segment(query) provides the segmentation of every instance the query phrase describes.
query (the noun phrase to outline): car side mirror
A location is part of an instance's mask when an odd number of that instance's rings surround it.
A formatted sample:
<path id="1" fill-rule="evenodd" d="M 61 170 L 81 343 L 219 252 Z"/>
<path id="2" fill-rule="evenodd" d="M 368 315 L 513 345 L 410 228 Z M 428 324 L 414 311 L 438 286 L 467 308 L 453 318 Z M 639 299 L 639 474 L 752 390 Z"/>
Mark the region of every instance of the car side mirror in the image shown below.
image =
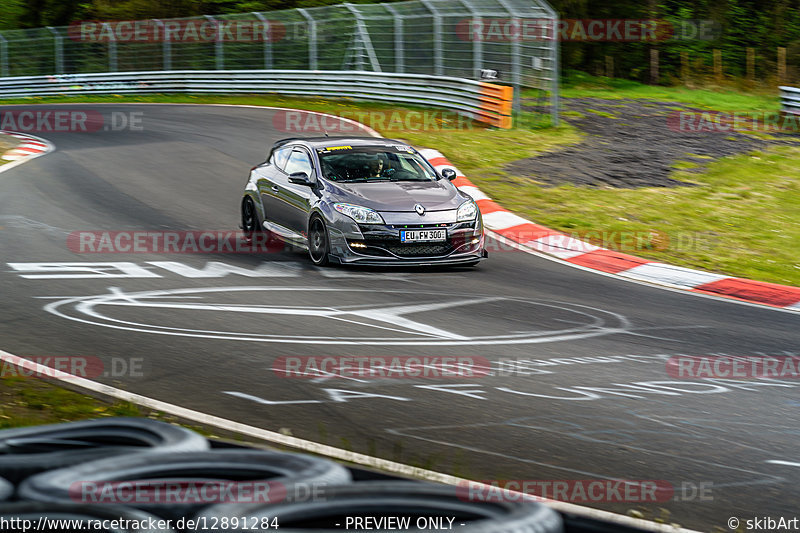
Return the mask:
<path id="1" fill-rule="evenodd" d="M 451 181 L 455 179 L 456 177 L 456 173 L 453 169 L 449 168 L 446 168 L 441 171 L 442 178 L 443 177 Z"/>
<path id="2" fill-rule="evenodd" d="M 312 187 L 314 184 L 310 179 L 309 175 L 305 172 L 296 172 L 289 175 L 288 179 L 290 183 Z"/>

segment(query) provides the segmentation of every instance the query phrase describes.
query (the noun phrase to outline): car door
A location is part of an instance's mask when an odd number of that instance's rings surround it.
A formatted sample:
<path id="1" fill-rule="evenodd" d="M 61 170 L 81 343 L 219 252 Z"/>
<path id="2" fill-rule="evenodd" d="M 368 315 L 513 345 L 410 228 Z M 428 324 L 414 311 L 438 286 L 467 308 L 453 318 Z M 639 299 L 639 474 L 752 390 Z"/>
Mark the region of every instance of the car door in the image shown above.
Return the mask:
<path id="1" fill-rule="evenodd" d="M 280 206 L 280 201 L 277 196 L 279 190 L 279 184 L 283 182 L 284 173 L 283 169 L 292 151 L 292 147 L 283 147 L 273 151 L 269 164 L 259 169 L 260 176 L 258 182 L 259 194 L 264 208 L 265 222 L 277 222 L 276 213 Z"/>
<path id="2" fill-rule="evenodd" d="M 288 176 L 293 173 L 305 172 L 313 182 L 316 176 L 310 153 L 302 147 L 295 147 L 289 156 L 282 173 L 275 181 L 273 189 L 277 203 L 275 210 L 275 221 L 282 226 L 305 237 L 307 230 L 308 213 L 310 208 L 310 202 L 313 192 L 310 187 L 289 182 Z"/>

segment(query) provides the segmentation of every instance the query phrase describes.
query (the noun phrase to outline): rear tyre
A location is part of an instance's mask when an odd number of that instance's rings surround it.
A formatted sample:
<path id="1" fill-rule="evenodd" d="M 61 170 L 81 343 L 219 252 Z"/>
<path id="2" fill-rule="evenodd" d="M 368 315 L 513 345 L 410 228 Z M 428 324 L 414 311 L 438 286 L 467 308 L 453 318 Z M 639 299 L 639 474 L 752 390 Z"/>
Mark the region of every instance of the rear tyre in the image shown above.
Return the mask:
<path id="1" fill-rule="evenodd" d="M 324 221 L 318 216 L 314 216 L 309 222 L 308 243 L 309 255 L 314 265 L 322 267 L 328 265 L 329 261 L 328 257 L 330 249 L 328 234 Z"/>
<path id="2" fill-rule="evenodd" d="M 254 234 L 262 232 L 263 230 L 260 224 L 254 203 L 250 197 L 246 197 L 242 202 L 241 211 L 242 225 L 242 229 L 247 240 L 252 241 Z"/>

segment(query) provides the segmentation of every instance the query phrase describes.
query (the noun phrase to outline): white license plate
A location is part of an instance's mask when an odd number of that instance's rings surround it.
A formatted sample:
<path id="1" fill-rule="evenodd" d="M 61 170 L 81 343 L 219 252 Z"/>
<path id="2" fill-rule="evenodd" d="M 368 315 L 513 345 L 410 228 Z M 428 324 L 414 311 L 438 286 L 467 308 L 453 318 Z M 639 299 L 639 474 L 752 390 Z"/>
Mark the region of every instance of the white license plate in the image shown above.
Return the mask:
<path id="1" fill-rule="evenodd" d="M 430 230 L 400 230 L 400 238 L 401 242 L 436 242 L 445 241 L 447 237 L 447 233 L 446 229 L 434 229 Z"/>

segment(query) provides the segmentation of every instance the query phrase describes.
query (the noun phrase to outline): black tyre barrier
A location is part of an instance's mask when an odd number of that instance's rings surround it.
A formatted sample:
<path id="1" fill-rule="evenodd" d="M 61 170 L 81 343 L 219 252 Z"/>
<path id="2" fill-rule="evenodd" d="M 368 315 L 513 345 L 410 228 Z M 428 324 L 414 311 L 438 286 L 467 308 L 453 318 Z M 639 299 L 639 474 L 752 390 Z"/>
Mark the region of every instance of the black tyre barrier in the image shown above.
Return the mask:
<path id="1" fill-rule="evenodd" d="M 118 417 L 68 423 L 8 429 L 0 431 L 0 475 L 15 484 L 33 474 L 112 456 L 147 450 L 174 451 L 191 451 L 208 450 L 208 441 L 200 435 L 182 427 L 145 418 L 134 418 Z"/>
<path id="2" fill-rule="evenodd" d="M 6 479 L 0 478 L 0 503 L 10 498 L 14 491 L 14 486 L 8 481 Z"/>
<path id="3" fill-rule="evenodd" d="M 351 479 L 349 471 L 338 463 L 306 455 L 258 450 L 222 450 L 196 452 L 148 453 L 131 454 L 98 460 L 35 475 L 25 480 L 17 489 L 19 499 L 38 501 L 123 504 L 145 510 L 162 517 L 174 519 L 192 515 L 205 506 L 222 502 L 225 506 L 240 502 L 265 502 L 272 503 L 296 498 L 295 494 L 303 495 L 312 488 L 349 483 Z"/>
<path id="4" fill-rule="evenodd" d="M 328 488 L 306 501 L 297 501 L 267 505 L 216 505 L 208 507 L 196 515 L 194 526 L 196 532 L 265 531 L 276 528 L 280 531 L 309 533 L 330 530 L 374 529 L 378 531 L 429 531 L 435 529 L 455 529 L 463 533 L 563 533 L 563 523 L 558 513 L 542 504 L 531 501 L 498 501 L 494 502 L 470 500 L 465 492 L 456 487 L 422 483 L 394 482 L 364 482 Z M 371 527 L 361 526 L 350 521 L 358 517 L 370 517 Z M 378 523 L 375 518 L 401 517 L 405 522 Z"/>
<path id="5" fill-rule="evenodd" d="M 39 523 L 43 526 L 40 530 L 49 533 L 72 533 L 76 531 L 94 531 L 102 533 L 172 533 L 172 530 L 167 528 L 164 520 L 140 510 L 110 505 L 86 505 L 61 503 L 20 502 L 0 504 L 0 517 L 4 522 L 3 532 L 33 532 Z M 89 527 L 89 521 L 109 526 L 103 529 Z M 71 521 L 71 526 L 63 521 Z M 79 525 L 76 521 L 84 523 Z"/>

